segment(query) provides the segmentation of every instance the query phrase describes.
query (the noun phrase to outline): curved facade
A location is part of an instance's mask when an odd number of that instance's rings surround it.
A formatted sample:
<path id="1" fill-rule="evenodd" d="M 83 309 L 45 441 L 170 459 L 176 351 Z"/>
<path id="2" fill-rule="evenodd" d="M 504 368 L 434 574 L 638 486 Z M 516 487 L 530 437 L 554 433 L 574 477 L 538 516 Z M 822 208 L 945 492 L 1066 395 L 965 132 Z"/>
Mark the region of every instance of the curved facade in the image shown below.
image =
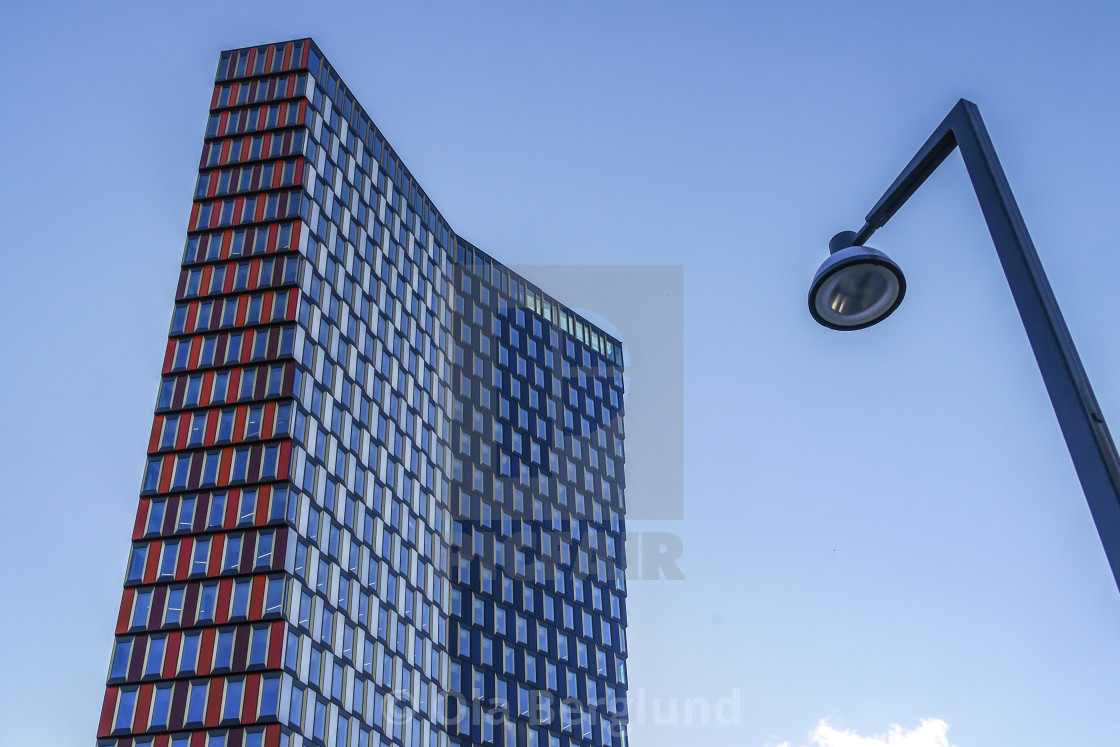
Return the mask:
<path id="1" fill-rule="evenodd" d="M 221 53 L 141 492 L 98 738 L 103 747 L 268 747 L 304 745 L 445 747 L 480 744 L 562 747 L 625 744 L 625 627 L 622 357 L 621 344 L 455 234 L 310 39 Z"/>

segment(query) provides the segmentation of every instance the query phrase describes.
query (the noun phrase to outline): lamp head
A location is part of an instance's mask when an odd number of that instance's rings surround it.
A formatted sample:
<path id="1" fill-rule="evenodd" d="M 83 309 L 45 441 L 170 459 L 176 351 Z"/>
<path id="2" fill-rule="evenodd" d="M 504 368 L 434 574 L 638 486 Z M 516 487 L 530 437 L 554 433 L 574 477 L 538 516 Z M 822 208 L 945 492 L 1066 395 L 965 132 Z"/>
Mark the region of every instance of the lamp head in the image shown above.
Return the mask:
<path id="1" fill-rule="evenodd" d="M 906 286 L 905 279 L 899 266 L 883 253 L 873 248 L 851 244 L 854 233 L 844 232 L 835 236 L 830 245 L 832 254 L 821 266 L 813 280 L 808 299 L 810 312 L 817 322 L 829 328 L 840 330 L 857 330 L 875 324 L 889 316 L 899 305 L 904 297 Z"/>

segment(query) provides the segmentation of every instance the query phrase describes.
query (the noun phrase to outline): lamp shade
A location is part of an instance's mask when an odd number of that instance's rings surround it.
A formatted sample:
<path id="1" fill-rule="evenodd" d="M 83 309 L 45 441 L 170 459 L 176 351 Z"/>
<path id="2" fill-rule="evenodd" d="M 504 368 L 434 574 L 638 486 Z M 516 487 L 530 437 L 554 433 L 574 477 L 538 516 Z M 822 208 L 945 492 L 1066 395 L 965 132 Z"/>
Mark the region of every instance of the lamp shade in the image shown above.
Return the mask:
<path id="1" fill-rule="evenodd" d="M 814 278 L 808 297 L 809 309 L 814 319 L 824 326 L 839 330 L 861 329 L 875 324 L 889 316 L 899 305 L 904 297 L 906 286 L 905 279 L 899 266 L 884 253 L 866 246 L 849 246 L 833 253 L 821 266 Z"/>

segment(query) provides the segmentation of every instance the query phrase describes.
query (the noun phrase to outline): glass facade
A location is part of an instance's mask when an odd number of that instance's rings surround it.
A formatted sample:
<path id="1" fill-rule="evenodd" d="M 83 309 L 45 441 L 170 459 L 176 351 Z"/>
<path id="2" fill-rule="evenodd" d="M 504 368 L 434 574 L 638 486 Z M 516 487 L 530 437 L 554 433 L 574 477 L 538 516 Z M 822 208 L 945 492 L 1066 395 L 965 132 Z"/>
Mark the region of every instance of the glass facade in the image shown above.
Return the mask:
<path id="1" fill-rule="evenodd" d="M 220 59 L 142 486 L 98 737 L 102 747 L 267 747 L 307 745 L 445 747 L 476 744 L 543 747 L 625 746 L 625 594 L 622 360 L 620 343 L 453 233 L 313 42 L 308 39 L 225 52 Z"/>

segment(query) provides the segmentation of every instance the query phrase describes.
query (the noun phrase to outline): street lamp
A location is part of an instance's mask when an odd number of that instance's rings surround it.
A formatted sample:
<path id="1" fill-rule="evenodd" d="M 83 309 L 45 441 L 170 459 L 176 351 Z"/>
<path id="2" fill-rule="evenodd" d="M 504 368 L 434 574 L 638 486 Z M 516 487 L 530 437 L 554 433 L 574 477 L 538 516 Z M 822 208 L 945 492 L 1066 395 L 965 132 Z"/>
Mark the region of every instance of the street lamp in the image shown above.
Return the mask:
<path id="1" fill-rule="evenodd" d="M 852 245 L 853 232 L 842 232 L 833 238 L 830 247 L 836 247 L 815 275 L 810 294 L 810 312 L 821 325 L 840 330 L 852 330 L 868 327 L 884 319 L 898 307 L 905 293 L 905 279 L 899 267 L 883 253 L 869 247 Z"/>
<path id="2" fill-rule="evenodd" d="M 862 329 L 882 321 L 898 307 L 905 293 L 905 279 L 897 264 L 881 252 L 863 244 L 892 217 L 954 149 L 959 148 L 1068 447 L 1115 580 L 1120 589 L 1120 459 L 982 119 L 976 105 L 961 98 L 866 217 L 864 226 L 858 232 L 840 232 L 829 243 L 831 255 L 815 275 L 808 298 L 810 313 L 821 325 L 840 330 Z"/>

